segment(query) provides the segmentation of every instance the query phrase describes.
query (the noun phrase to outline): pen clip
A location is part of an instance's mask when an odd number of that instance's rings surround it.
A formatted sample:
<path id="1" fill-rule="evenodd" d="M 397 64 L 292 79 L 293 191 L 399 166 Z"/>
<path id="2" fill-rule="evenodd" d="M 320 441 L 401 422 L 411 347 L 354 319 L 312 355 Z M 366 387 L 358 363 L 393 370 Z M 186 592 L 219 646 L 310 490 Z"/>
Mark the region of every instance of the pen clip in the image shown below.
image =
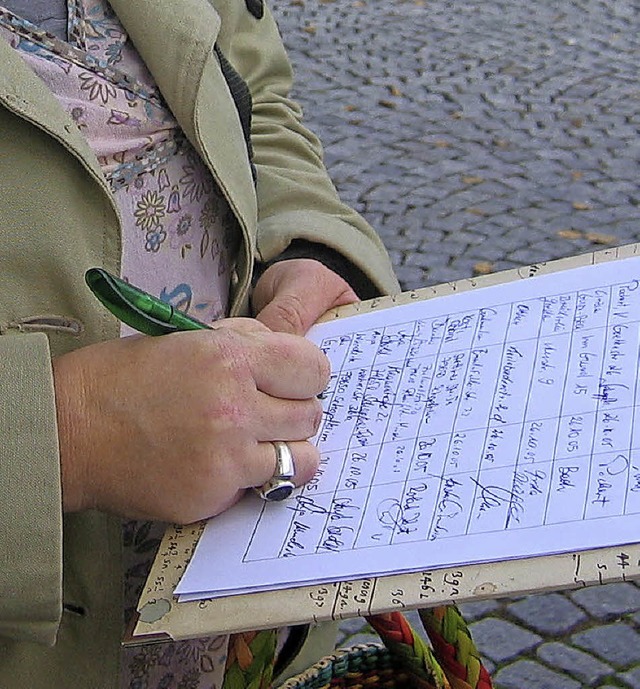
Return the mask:
<path id="1" fill-rule="evenodd" d="M 122 322 L 136 330 L 147 335 L 156 336 L 176 332 L 181 329 L 167 320 L 173 315 L 173 307 L 169 304 L 160 303 L 166 308 L 166 313 L 159 313 L 164 318 L 158 318 L 153 315 L 142 310 L 136 305 L 135 300 L 143 300 L 154 306 L 158 304 L 157 300 L 147 293 L 110 274 L 106 270 L 99 268 L 91 268 L 85 272 L 85 280 L 88 286 L 99 301 L 114 315 Z"/>

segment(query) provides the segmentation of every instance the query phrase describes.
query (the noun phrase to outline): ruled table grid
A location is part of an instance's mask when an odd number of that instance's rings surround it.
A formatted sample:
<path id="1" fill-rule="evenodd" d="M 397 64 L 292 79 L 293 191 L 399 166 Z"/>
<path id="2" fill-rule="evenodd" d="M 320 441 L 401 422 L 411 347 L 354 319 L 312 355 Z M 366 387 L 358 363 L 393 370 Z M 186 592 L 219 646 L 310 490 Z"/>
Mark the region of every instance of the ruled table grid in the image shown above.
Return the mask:
<path id="1" fill-rule="evenodd" d="M 316 438 L 322 457 L 319 470 L 280 519 L 281 544 L 269 557 L 288 557 L 304 552 L 336 552 L 558 524 L 640 512 L 640 455 L 632 431 L 637 415 L 639 320 L 631 315 L 640 295 L 635 283 L 564 292 L 325 338 L 319 345 L 332 362 L 332 377 L 325 393 L 323 422 Z M 249 546 L 243 561 L 270 559 Z"/>

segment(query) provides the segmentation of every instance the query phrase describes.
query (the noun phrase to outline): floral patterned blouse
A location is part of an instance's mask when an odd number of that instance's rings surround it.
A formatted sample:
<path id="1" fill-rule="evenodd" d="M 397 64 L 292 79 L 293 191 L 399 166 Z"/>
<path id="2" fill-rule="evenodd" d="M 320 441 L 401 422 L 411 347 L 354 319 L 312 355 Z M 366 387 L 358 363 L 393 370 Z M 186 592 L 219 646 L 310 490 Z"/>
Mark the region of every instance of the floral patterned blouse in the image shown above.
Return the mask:
<path id="1" fill-rule="evenodd" d="M 227 313 L 230 273 L 239 237 L 235 218 L 211 176 L 177 124 L 123 28 L 105 0 L 68 0 L 68 41 L 61 40 L 0 6 L 0 36 L 16 48 L 29 66 L 45 82 L 85 136 L 96 155 L 116 201 L 122 220 L 122 277 L 203 321 L 214 321 Z M 125 689 L 220 689 L 227 655 L 228 637 L 220 637 L 165 643 L 123 650 L 121 688 Z M 163 532 L 165 524 L 128 521 L 123 526 L 125 554 L 125 618 L 133 611 Z"/>

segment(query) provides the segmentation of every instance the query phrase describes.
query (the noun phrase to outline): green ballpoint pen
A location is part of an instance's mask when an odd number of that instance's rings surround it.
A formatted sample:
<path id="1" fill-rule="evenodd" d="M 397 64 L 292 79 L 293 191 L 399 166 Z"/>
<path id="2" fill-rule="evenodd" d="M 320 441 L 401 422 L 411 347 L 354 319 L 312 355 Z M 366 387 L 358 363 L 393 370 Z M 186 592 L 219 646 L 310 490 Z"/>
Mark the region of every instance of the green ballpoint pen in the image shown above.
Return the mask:
<path id="1" fill-rule="evenodd" d="M 114 315 L 121 321 L 137 331 L 148 335 L 155 336 L 190 330 L 212 329 L 210 326 L 178 310 L 169 304 L 132 285 L 100 268 L 91 268 L 85 272 L 85 281 L 98 300 Z"/>

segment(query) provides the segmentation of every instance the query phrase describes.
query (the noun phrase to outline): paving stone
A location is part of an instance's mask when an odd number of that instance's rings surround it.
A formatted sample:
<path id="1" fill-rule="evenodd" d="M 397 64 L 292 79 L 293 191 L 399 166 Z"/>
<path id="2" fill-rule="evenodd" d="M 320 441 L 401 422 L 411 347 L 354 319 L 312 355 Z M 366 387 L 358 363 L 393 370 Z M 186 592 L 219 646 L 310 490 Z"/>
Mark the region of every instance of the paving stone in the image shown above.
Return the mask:
<path id="1" fill-rule="evenodd" d="M 403 290 L 407 290 L 418 289 L 427 285 L 427 281 L 425 276 L 425 272 L 421 268 L 402 266 L 396 266 L 395 272 Z"/>
<path id="2" fill-rule="evenodd" d="M 625 667 L 635 663 L 640 663 L 640 635 L 628 625 L 621 623 L 599 626 L 591 628 L 586 631 L 572 635 L 570 640 L 575 645 L 594 654 L 604 661 L 613 664 L 617 667 Z"/>
<path id="3" fill-rule="evenodd" d="M 440 252 L 439 250 L 428 254 L 418 252 L 409 254 L 405 259 L 404 264 L 405 266 L 414 267 L 419 267 L 425 269 L 429 269 L 437 267 L 444 267 L 448 266 L 451 259 L 451 254 L 444 252 Z M 438 246 L 438 250 L 440 245 L 434 245 L 434 247 Z"/>
<path id="4" fill-rule="evenodd" d="M 497 663 L 501 663 L 512 659 L 536 646 L 542 641 L 541 637 L 507 621 L 491 617 L 487 617 L 468 626 L 480 653 Z"/>
<path id="5" fill-rule="evenodd" d="M 620 674 L 620 677 L 624 683 L 633 689 L 640 689 L 640 667 L 636 667 L 626 672 Z"/>
<path id="6" fill-rule="evenodd" d="M 552 670 L 534 661 L 522 660 L 498 670 L 494 677 L 495 689 L 581 689 L 581 684 L 575 680 Z"/>
<path id="7" fill-rule="evenodd" d="M 502 258 L 504 255 L 504 250 L 503 246 L 492 244 L 488 242 L 470 248 L 469 251 L 471 258 L 479 260 L 493 261 Z"/>
<path id="8" fill-rule="evenodd" d="M 552 642 L 541 645 L 537 650 L 537 657 L 547 665 L 559 671 L 565 671 L 584 684 L 591 686 L 614 672 L 612 668 L 586 653 L 561 643 Z"/>
<path id="9" fill-rule="evenodd" d="M 445 266 L 440 267 L 429 267 L 424 273 L 424 278 L 422 286 L 431 286 L 456 280 L 462 277 L 457 274 L 455 270 Z"/>
<path id="10" fill-rule="evenodd" d="M 550 252 L 540 245 L 540 242 L 536 242 L 535 248 L 525 248 L 511 252 L 506 257 L 515 264 L 525 266 L 550 260 L 554 256 L 550 256 Z"/>
<path id="11" fill-rule="evenodd" d="M 354 617 L 340 621 L 340 631 L 346 636 L 350 636 L 362 632 L 363 629 L 368 629 L 371 631 L 367 622 L 363 617 Z"/>
<path id="12" fill-rule="evenodd" d="M 456 234 L 459 232 L 469 232 L 480 222 L 480 218 L 472 215 L 466 212 L 457 212 L 450 215 L 438 214 L 438 217 L 430 221 L 431 225 L 435 226 L 440 230 L 449 234 Z"/>
<path id="13" fill-rule="evenodd" d="M 483 600 L 481 601 L 475 601 L 459 604 L 459 608 L 467 624 L 474 621 L 488 616 L 492 613 L 500 608 L 500 603 L 494 600 Z"/>
<path id="14" fill-rule="evenodd" d="M 595 586 L 582 589 L 570 594 L 573 601 L 586 610 L 591 616 L 601 619 L 609 619 L 633 612 L 640 609 L 640 590 L 630 583 L 613 583 L 602 586 Z"/>
<path id="15" fill-rule="evenodd" d="M 541 634 L 551 634 L 555 635 L 568 633 L 578 624 L 587 619 L 587 615 L 563 595 L 555 593 L 540 595 L 530 596 L 507 607 L 508 612 L 529 628 Z"/>

